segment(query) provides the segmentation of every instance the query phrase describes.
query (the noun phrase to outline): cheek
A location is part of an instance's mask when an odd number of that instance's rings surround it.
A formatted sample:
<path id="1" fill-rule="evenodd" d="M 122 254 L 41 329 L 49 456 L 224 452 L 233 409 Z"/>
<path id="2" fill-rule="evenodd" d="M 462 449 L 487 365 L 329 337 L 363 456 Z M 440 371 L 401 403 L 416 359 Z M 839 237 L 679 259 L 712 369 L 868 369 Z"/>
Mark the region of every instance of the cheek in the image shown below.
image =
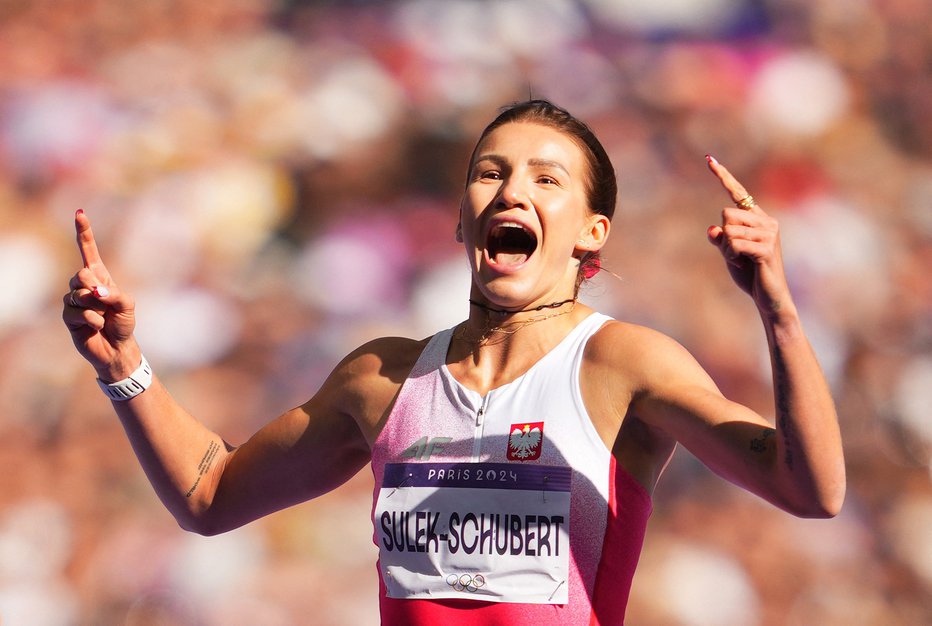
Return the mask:
<path id="1" fill-rule="evenodd" d="M 583 208 L 578 202 L 568 201 L 553 207 L 548 219 L 544 220 L 542 224 L 547 237 L 559 243 L 559 248 L 568 245 L 571 249 L 575 244 L 588 221 L 588 210 Z"/>
<path id="2" fill-rule="evenodd" d="M 482 196 L 481 189 L 477 189 L 475 185 L 470 185 L 466 190 L 461 201 L 460 208 L 460 213 L 462 220 L 474 220 L 476 218 L 487 201 Z"/>
<path id="3" fill-rule="evenodd" d="M 463 215 L 461 225 L 457 232 L 456 241 L 464 246 L 468 251 L 480 247 L 478 240 L 480 235 L 476 232 L 475 221 L 467 215 Z"/>
<path id="4" fill-rule="evenodd" d="M 467 243 L 474 243 L 479 236 L 478 232 L 484 205 L 480 203 L 481 199 L 475 197 L 475 194 L 471 195 L 467 194 L 460 207 L 459 216 L 459 227 L 462 240 Z"/>

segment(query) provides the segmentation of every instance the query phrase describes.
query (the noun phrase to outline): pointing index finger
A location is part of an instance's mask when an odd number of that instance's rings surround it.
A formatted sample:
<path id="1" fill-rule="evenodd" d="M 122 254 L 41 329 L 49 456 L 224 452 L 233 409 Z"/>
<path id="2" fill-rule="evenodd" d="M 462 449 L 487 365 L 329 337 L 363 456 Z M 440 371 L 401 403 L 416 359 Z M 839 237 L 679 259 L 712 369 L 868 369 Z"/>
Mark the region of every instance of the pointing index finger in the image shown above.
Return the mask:
<path id="1" fill-rule="evenodd" d="M 750 195 L 740 182 L 720 163 L 712 155 L 706 155 L 709 168 L 719 180 L 723 187 L 731 196 L 732 202 L 736 203 Z"/>
<path id="2" fill-rule="evenodd" d="M 85 267 L 90 268 L 103 265 L 91 227 L 89 218 L 85 215 L 83 210 L 78 210 L 75 215 L 75 224 L 77 244 Z"/>

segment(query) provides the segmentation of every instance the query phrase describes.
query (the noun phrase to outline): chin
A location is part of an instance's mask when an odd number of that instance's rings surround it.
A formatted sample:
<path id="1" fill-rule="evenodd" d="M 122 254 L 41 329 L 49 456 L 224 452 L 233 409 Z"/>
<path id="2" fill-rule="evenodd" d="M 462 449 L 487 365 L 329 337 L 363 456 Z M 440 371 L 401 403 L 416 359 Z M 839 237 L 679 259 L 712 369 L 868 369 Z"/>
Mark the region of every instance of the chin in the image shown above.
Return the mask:
<path id="1" fill-rule="evenodd" d="M 527 308 L 540 300 L 561 300 L 568 297 L 572 294 L 572 287 L 566 288 L 567 295 L 549 298 L 547 294 L 551 292 L 551 289 L 543 289 L 526 278 L 523 280 L 513 275 L 498 277 L 481 283 L 475 288 L 474 293 L 492 305 L 502 308 L 519 310 Z"/>
<path id="2" fill-rule="evenodd" d="M 489 303 L 505 308 L 521 307 L 528 301 L 533 299 L 533 291 L 516 280 L 514 276 L 497 276 L 487 280 L 481 280 L 474 283 L 474 297 L 478 296 Z"/>

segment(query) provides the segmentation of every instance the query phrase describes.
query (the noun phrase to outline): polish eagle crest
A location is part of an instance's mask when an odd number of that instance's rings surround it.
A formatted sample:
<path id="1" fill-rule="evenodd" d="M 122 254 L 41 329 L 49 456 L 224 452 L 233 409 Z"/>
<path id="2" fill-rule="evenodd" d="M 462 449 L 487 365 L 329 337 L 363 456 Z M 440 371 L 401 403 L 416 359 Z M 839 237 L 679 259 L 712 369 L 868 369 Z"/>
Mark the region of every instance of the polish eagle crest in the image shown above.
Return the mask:
<path id="1" fill-rule="evenodd" d="M 542 446 L 543 422 L 535 422 L 533 423 L 524 423 L 512 424 L 508 441 L 507 459 L 515 461 L 526 461 L 535 460 L 540 457 Z"/>

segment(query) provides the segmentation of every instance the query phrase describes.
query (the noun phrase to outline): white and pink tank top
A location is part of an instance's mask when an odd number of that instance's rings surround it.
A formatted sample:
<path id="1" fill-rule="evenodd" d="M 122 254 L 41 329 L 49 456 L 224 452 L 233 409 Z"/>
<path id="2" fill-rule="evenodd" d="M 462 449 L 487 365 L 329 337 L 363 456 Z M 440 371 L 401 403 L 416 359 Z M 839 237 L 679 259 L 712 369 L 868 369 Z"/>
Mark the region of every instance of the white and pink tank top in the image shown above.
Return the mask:
<path id="1" fill-rule="evenodd" d="M 375 484 L 373 514 L 374 540 L 379 549 L 380 603 L 383 624 L 621 624 L 651 505 L 650 496 L 615 460 L 594 429 L 581 397 L 579 374 L 586 342 L 611 318 L 594 312 L 523 375 L 483 396 L 455 381 L 445 364 L 452 328 L 432 337 L 403 385 L 371 453 Z"/>

